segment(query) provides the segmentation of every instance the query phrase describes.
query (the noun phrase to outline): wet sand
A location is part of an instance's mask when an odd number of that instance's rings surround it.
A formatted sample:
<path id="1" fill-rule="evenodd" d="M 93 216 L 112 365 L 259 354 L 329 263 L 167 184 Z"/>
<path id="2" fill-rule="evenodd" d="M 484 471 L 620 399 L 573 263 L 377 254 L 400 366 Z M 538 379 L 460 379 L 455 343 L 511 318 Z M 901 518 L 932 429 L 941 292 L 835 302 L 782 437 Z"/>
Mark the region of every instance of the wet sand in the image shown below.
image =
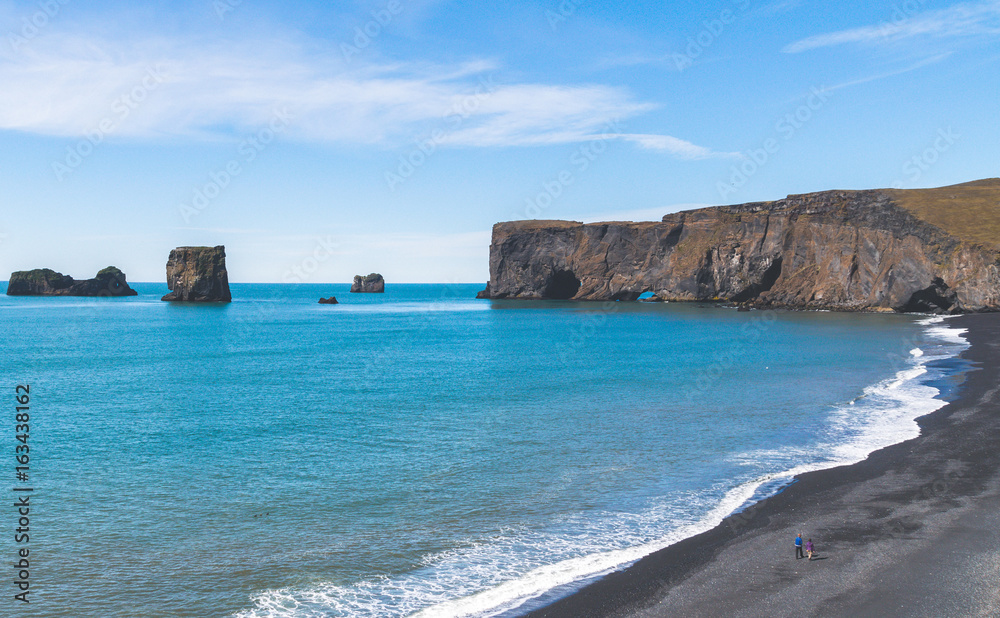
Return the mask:
<path id="1" fill-rule="evenodd" d="M 801 475 L 793 485 L 709 531 L 648 556 L 624 570 L 610 574 L 570 596 L 527 614 L 534 618 L 705 616 L 995 616 L 1000 614 L 1000 374 L 1000 313 L 956 317 L 948 324 L 966 328 L 971 347 L 962 355 L 975 365 L 952 403 L 919 420 L 922 436 L 875 452 L 861 463 Z M 818 552 L 816 561 L 795 560 L 793 541 L 797 531 L 814 541 Z"/>

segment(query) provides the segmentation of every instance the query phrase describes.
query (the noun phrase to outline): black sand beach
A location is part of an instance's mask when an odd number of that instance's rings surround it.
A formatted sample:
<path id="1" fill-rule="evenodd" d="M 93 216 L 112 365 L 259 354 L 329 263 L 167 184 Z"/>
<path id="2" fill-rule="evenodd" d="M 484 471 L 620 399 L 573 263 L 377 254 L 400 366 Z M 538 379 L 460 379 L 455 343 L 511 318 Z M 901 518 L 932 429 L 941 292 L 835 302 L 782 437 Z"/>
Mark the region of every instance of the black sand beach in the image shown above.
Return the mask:
<path id="1" fill-rule="evenodd" d="M 1000 616 L 1000 395 L 1000 314 L 981 314 L 956 317 L 949 324 L 966 328 L 971 347 L 962 356 L 975 364 L 953 402 L 919 421 L 922 436 L 875 452 L 858 464 L 804 474 L 783 492 L 726 521 L 714 529 L 657 552 L 550 605 L 527 614 L 534 618 L 608 616 L 981 616 Z M 814 540 L 819 559 L 812 561 L 794 559 L 793 540 L 797 531 Z"/>

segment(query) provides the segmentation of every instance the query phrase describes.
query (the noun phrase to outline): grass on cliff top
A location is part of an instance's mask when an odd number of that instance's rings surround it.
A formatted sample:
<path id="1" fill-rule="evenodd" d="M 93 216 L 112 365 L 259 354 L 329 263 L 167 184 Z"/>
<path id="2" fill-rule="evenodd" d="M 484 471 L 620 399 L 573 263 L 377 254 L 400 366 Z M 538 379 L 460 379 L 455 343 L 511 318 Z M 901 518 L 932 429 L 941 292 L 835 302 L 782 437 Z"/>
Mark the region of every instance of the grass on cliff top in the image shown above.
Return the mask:
<path id="1" fill-rule="evenodd" d="M 47 268 L 35 269 L 28 271 L 16 271 L 12 273 L 12 277 L 16 276 L 21 279 L 35 283 L 39 283 L 46 280 L 64 277 L 62 273 L 57 272 Z"/>
<path id="2" fill-rule="evenodd" d="M 896 200 L 897 204 L 921 219 L 961 239 L 1000 249 L 1000 178 L 992 178 L 939 188 L 906 190 L 890 189 L 884 190 Z"/>
<path id="3" fill-rule="evenodd" d="M 882 189 L 901 207 L 907 210 L 920 219 L 929 223 L 960 239 L 1000 250 L 1000 178 L 991 178 L 938 188 L 901 190 L 897 189 Z M 524 230 L 578 227 L 585 224 L 576 221 L 554 220 L 517 220 L 499 224 L 511 229 Z M 647 224 L 652 225 L 657 222 L 621 222 L 636 225 Z M 705 209 L 695 209 L 687 212 L 695 212 L 703 210 L 715 210 L 718 206 Z M 616 222 L 600 222 L 586 225 L 599 225 Z M 663 218 L 671 217 L 672 213 Z"/>

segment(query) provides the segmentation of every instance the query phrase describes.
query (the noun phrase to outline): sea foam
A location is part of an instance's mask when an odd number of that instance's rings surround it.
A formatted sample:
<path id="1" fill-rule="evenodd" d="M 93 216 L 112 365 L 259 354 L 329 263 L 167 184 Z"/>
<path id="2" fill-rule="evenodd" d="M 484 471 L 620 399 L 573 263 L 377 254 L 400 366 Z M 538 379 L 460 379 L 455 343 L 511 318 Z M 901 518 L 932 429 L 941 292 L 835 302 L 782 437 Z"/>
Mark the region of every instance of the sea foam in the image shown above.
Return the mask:
<path id="1" fill-rule="evenodd" d="M 665 497 L 639 513 L 611 513 L 566 518 L 553 530 L 510 529 L 485 540 L 470 540 L 465 546 L 425 557 L 422 567 L 401 576 L 377 578 L 348 585 L 325 584 L 265 591 L 253 597 L 253 607 L 235 615 L 240 618 L 359 616 L 477 617 L 500 616 L 530 606 L 531 601 L 557 588 L 562 589 L 624 567 L 649 554 L 719 525 L 724 519 L 788 485 L 797 474 L 859 462 L 876 450 L 920 435 L 916 419 L 947 405 L 929 382 L 933 361 L 955 356 L 968 347 L 963 330 L 949 327 L 945 318 L 930 317 L 920 321 L 932 344 L 913 348 L 894 375 L 866 388 L 859 397 L 831 409 L 827 426 L 816 444 L 750 451 L 733 455 L 731 460 L 759 472 L 728 487 L 721 483 L 703 492 Z"/>

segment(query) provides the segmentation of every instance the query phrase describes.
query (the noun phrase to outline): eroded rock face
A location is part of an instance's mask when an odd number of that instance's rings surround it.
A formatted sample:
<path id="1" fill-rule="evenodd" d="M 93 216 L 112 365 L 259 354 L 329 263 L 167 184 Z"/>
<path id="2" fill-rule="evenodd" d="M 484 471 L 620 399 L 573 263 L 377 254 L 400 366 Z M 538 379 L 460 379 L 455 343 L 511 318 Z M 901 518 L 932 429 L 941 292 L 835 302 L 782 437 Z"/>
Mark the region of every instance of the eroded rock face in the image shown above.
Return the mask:
<path id="1" fill-rule="evenodd" d="M 653 292 L 658 300 L 677 301 L 721 300 L 755 306 L 847 310 L 885 310 L 951 313 L 1000 309 L 1000 251 L 997 247 L 964 240 L 922 220 L 896 203 L 893 191 L 834 191 L 790 196 L 784 200 L 708 208 L 666 215 L 661 222 L 615 222 L 586 224 L 562 221 L 519 221 L 495 224 L 490 252 L 490 281 L 479 297 L 494 298 L 605 300 L 635 300 L 645 292 Z"/>
<path id="2" fill-rule="evenodd" d="M 372 273 L 366 276 L 355 275 L 350 292 L 355 293 L 384 293 L 385 282 L 381 274 L 376 273 Z"/>
<path id="3" fill-rule="evenodd" d="M 112 265 L 98 272 L 95 278 L 77 281 L 70 276 L 48 269 L 37 269 L 29 271 L 18 271 L 11 274 L 6 295 L 17 296 L 21 295 L 40 296 L 134 296 L 138 293 L 127 285 L 125 273 Z"/>
<path id="4" fill-rule="evenodd" d="M 168 288 L 172 291 L 160 299 L 166 301 L 203 302 L 231 302 L 231 297 L 225 260 L 225 246 L 214 247 L 179 247 L 171 251 L 166 266 L 167 282 Z"/>

